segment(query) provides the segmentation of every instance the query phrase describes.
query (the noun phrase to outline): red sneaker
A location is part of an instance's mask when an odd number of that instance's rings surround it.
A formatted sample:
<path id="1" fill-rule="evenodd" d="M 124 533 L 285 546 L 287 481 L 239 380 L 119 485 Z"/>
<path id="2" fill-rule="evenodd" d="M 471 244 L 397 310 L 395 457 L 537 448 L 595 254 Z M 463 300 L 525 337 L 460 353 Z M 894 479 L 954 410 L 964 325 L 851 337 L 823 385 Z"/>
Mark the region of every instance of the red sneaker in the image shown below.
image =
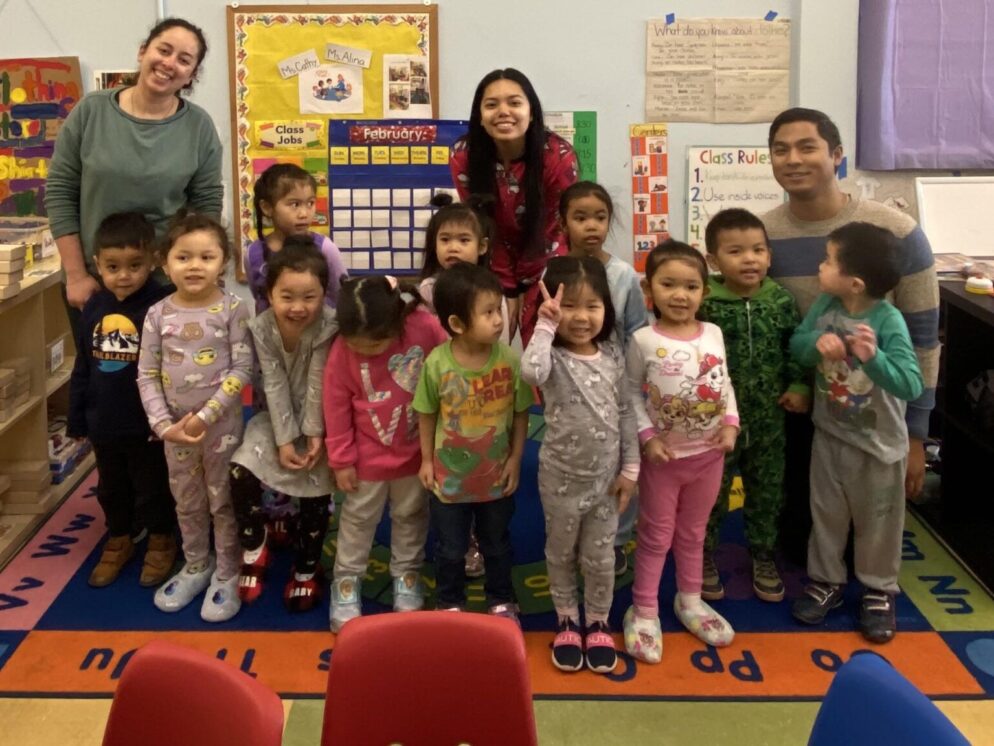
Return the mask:
<path id="1" fill-rule="evenodd" d="M 284 591 L 284 601 L 290 612 L 301 612 L 308 611 L 313 608 L 321 598 L 322 576 L 316 571 L 306 575 L 293 571 Z"/>
<path id="2" fill-rule="evenodd" d="M 247 555 L 256 553 L 243 550 L 243 562 L 241 567 L 238 588 L 238 594 L 243 603 L 251 603 L 258 599 L 263 590 L 265 574 L 271 559 L 270 551 L 265 541 L 257 557 L 251 561 L 247 560 Z"/>

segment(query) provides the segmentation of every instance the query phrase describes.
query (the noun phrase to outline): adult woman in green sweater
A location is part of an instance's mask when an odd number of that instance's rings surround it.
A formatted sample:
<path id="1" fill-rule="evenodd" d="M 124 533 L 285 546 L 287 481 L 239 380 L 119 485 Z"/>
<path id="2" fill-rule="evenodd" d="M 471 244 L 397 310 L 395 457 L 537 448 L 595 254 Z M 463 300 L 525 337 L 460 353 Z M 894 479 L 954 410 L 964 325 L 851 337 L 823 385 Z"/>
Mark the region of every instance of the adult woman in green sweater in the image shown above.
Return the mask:
<path id="1" fill-rule="evenodd" d="M 139 72 L 135 86 L 91 93 L 78 103 L 65 122 L 57 140 L 46 187 L 45 203 L 66 276 L 66 292 L 69 305 L 80 310 L 99 286 L 93 274 L 93 238 L 97 227 L 108 214 L 124 211 L 144 212 L 161 234 L 169 217 L 184 206 L 219 218 L 222 204 L 221 145 L 210 116 L 201 108 L 179 97 L 182 90 L 190 88 L 208 48 L 201 29 L 182 19 L 170 18 L 157 23 L 138 50 Z"/>

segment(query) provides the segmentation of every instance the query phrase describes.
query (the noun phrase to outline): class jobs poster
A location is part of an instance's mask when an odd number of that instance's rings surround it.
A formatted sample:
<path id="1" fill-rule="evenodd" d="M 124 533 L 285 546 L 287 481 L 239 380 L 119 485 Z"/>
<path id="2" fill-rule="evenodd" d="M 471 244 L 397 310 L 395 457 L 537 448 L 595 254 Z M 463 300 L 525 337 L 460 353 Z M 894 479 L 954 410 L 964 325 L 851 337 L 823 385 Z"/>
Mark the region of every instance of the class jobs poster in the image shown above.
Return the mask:
<path id="1" fill-rule="evenodd" d="M 719 210 L 734 207 L 746 209 L 759 217 L 784 202 L 784 192 L 773 176 L 769 151 L 766 146 L 701 146 L 687 148 L 688 175 L 687 214 L 687 243 L 703 251 L 706 225 Z"/>
<path id="2" fill-rule="evenodd" d="M 336 243 L 349 270 L 358 274 L 366 272 L 415 273 L 422 267 L 426 228 L 434 211 L 430 202 L 434 195 L 443 192 L 458 200 L 449 169 L 451 146 L 467 132 L 467 122 L 455 120 L 343 120 L 329 122 L 328 177 L 332 240 Z"/>
<path id="3" fill-rule="evenodd" d="M 631 124 L 629 133 L 631 150 L 632 184 L 633 264 L 637 272 L 643 272 L 646 258 L 655 246 L 669 238 L 668 147 L 668 132 L 666 123 Z"/>

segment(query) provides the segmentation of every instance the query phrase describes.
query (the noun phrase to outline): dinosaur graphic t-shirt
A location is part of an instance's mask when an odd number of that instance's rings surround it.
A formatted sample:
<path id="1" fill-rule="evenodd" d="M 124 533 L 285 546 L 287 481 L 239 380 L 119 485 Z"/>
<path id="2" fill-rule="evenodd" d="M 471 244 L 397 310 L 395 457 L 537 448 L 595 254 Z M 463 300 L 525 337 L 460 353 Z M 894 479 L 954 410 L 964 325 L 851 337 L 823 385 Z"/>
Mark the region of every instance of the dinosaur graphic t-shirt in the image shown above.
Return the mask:
<path id="1" fill-rule="evenodd" d="M 510 451 L 510 439 L 514 414 L 528 409 L 533 402 L 532 389 L 519 378 L 520 363 L 516 353 L 502 343 L 495 344 L 487 364 L 479 370 L 467 370 L 457 363 L 451 351 L 451 341 L 434 349 L 427 359 L 414 398 L 414 410 L 427 414 L 437 414 L 434 463 L 436 484 L 435 493 L 443 502 L 485 502 L 502 497 L 500 474 Z"/>

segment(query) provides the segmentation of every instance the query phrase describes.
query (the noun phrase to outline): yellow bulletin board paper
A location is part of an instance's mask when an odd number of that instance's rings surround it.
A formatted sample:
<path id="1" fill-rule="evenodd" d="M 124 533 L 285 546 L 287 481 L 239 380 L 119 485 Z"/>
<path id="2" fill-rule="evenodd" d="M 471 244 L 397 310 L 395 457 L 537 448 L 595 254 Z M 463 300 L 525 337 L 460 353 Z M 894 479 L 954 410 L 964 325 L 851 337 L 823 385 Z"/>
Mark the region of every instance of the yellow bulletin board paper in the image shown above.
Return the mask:
<path id="1" fill-rule="evenodd" d="M 427 58 L 427 77 L 432 117 L 438 117 L 438 73 L 437 6 L 411 5 L 327 5 L 249 6 L 227 7 L 232 118 L 234 204 L 239 251 L 256 237 L 252 196 L 255 180 L 267 164 L 275 162 L 298 162 L 318 177 L 321 171 L 327 175 L 329 160 L 337 155 L 325 146 L 328 119 L 380 119 L 384 117 L 384 55 L 404 55 Z M 301 113 L 300 76 L 282 77 L 279 63 L 313 50 L 323 65 L 333 64 L 325 58 L 329 44 L 372 52 L 369 67 L 354 66 L 354 73 L 361 76 L 361 113 Z M 286 138 L 286 148 L 275 135 L 275 126 L 290 123 L 298 129 L 307 121 L 321 124 L 321 138 Z M 328 215 L 318 215 L 316 226 L 328 226 Z M 319 205 L 328 205 L 319 193 Z"/>

